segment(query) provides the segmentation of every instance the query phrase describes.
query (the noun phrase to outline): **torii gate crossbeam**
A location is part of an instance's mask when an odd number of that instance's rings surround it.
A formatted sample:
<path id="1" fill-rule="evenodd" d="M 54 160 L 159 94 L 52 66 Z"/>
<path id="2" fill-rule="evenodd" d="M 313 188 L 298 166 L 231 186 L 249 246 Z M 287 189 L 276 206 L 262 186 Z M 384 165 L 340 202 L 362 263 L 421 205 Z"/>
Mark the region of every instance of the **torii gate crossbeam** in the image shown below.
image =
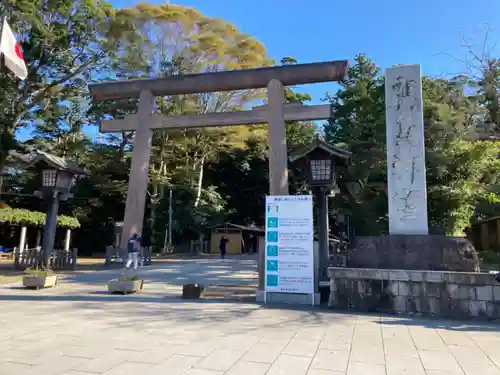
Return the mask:
<path id="1" fill-rule="evenodd" d="M 343 80 L 348 68 L 348 60 L 338 61 L 230 71 L 163 77 L 163 78 L 100 83 L 88 86 L 95 101 L 139 97 L 139 109 L 136 114 L 121 120 L 102 121 L 101 131 L 106 132 L 125 130 L 135 130 L 134 142 L 121 244 L 122 249 L 126 247 L 127 238 L 135 232 L 141 232 L 148 181 L 148 175 L 152 136 L 152 128 L 192 128 L 208 126 L 221 126 L 268 123 L 269 137 L 269 195 L 288 195 L 287 145 L 286 141 L 285 120 L 312 120 L 329 118 L 331 115 L 329 106 L 293 107 L 284 105 L 284 85 L 291 85 L 335 81 Z M 264 110 L 256 109 L 250 111 L 164 117 L 153 113 L 155 96 L 186 94 L 260 88 L 268 88 L 268 103 Z M 264 288 L 264 272 L 262 260 L 259 256 L 259 290 Z"/>

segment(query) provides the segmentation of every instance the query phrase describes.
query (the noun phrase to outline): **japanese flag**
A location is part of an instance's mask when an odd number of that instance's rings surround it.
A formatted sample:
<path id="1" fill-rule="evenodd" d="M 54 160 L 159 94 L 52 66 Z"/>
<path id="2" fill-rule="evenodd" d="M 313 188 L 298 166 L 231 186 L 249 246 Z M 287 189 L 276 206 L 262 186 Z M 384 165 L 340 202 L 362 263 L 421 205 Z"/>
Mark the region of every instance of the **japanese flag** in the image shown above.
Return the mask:
<path id="1" fill-rule="evenodd" d="M 22 52 L 13 32 L 6 20 L 4 20 L 3 24 L 2 33 L 0 41 L 0 53 L 4 53 L 3 54 L 5 58 L 5 63 L 8 68 L 18 77 L 23 80 L 26 78 L 28 74 L 26 65 L 23 57 Z"/>

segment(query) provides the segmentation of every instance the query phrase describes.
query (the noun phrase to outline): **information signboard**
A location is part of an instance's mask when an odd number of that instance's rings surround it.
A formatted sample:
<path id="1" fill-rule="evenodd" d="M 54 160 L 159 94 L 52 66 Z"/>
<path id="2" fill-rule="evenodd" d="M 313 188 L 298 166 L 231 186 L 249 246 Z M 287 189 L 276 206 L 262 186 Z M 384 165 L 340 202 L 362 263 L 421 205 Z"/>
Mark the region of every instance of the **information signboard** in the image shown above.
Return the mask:
<path id="1" fill-rule="evenodd" d="M 265 292 L 293 293 L 314 294 L 314 260 L 313 243 L 314 239 L 313 226 L 313 201 L 311 195 L 295 195 L 293 196 L 266 196 L 266 205 L 265 288 Z"/>

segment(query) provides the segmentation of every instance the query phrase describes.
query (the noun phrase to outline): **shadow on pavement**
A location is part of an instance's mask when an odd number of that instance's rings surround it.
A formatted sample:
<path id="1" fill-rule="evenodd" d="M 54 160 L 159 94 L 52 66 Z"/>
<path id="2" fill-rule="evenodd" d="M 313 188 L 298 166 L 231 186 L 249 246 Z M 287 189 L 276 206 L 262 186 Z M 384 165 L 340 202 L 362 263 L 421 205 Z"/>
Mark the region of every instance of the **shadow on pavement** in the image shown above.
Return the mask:
<path id="1" fill-rule="evenodd" d="M 115 328 L 131 328 L 138 331 L 144 330 L 151 333 L 166 334 L 165 322 L 172 326 L 182 327 L 189 323 L 191 330 L 203 328 L 205 330 L 230 330 L 231 334 L 241 334 L 250 333 L 257 329 L 283 329 L 290 325 L 318 326 L 331 324 L 332 314 L 325 314 L 320 311 L 291 309 L 292 313 L 275 306 L 276 312 L 269 316 L 267 308 L 262 308 L 257 305 L 226 303 L 222 301 L 201 301 L 197 302 L 185 301 L 177 297 L 170 297 L 154 299 L 135 296 L 131 298 L 120 296 L 113 298 L 98 296 L 75 297 L 65 296 L 44 296 L 40 298 L 33 296 L 18 296 L 8 299 L 4 296 L 0 296 L 1 301 L 17 302 L 21 301 L 29 303 L 36 301 L 41 304 L 37 310 L 44 316 L 52 316 L 56 319 L 65 318 L 91 319 L 93 324 L 99 325 L 102 329 Z M 344 317 L 338 316 L 338 322 L 342 321 Z M 111 301 L 123 303 L 108 303 Z M 352 319 L 345 316 L 348 321 Z M 64 308 L 60 303 L 65 303 Z"/>
<path id="2" fill-rule="evenodd" d="M 496 323 L 446 320 L 427 318 L 399 318 L 387 315 L 364 313 L 355 313 L 328 309 L 324 306 L 295 306 L 283 304 L 276 304 L 263 306 L 251 301 L 238 301 L 220 298 L 192 300 L 182 299 L 180 295 L 172 295 L 150 296 L 138 294 L 124 295 L 111 295 L 104 291 L 92 291 L 85 295 L 0 295 L 0 302 L 55 302 L 54 310 L 58 309 L 59 303 L 72 303 L 72 307 L 77 309 L 94 310 L 99 317 L 125 315 L 134 320 L 146 316 L 162 316 L 181 321 L 219 322 L 239 318 L 258 311 L 282 311 L 284 321 L 303 321 L 309 324 L 316 324 L 324 320 L 330 323 L 332 316 L 336 316 L 340 323 L 344 320 L 352 320 L 353 315 L 361 317 L 372 318 L 374 322 L 384 326 L 404 326 L 421 327 L 453 331 L 486 332 L 500 332 L 500 325 Z M 299 314 L 297 319 L 290 319 L 290 315 L 285 312 L 294 312 Z M 210 306 L 208 309 L 202 306 Z"/>
<path id="3" fill-rule="evenodd" d="M 448 320 L 436 318 L 392 318 L 394 319 L 381 320 L 378 324 L 390 326 L 408 326 L 412 327 L 419 326 L 435 329 L 440 329 L 454 331 L 469 331 L 492 332 L 496 332 L 500 333 L 500 321 L 483 322 L 475 321 Z"/>
<path id="4" fill-rule="evenodd" d="M 67 302 L 124 302 L 153 303 L 169 304 L 174 303 L 196 304 L 213 303 L 228 303 L 235 304 L 234 300 L 230 300 L 218 298 L 213 298 L 194 300 L 183 299 L 180 295 L 154 296 L 147 296 L 140 294 L 130 294 L 126 295 L 120 294 L 113 294 L 102 291 L 97 291 L 95 292 L 91 292 L 87 295 L 9 295 L 0 295 L 0 301 L 13 302 L 18 301 L 22 301 Z M 244 303 L 249 305 L 249 302 Z"/>
<path id="5" fill-rule="evenodd" d="M 255 260 L 251 259 L 242 259 L 221 261 L 217 259 L 212 259 L 180 260 L 176 262 L 172 262 L 167 265 L 156 265 L 138 268 L 137 275 L 149 283 L 163 283 L 173 285 L 180 285 L 188 283 L 198 283 L 204 285 L 243 285 L 252 286 L 257 284 L 257 268 Z M 123 272 L 123 268 L 85 274 L 72 274 L 63 277 L 61 281 L 65 283 L 102 284 L 119 275 Z"/>

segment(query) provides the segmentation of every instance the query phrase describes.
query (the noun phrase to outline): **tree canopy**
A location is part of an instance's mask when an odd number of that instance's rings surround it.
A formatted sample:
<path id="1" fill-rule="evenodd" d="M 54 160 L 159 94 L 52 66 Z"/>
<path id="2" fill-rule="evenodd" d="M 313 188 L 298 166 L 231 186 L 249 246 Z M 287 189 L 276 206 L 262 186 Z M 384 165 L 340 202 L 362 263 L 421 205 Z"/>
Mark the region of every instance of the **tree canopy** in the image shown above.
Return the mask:
<path id="1" fill-rule="evenodd" d="M 498 202 L 497 189 L 500 167 L 498 158 L 500 147 L 496 142 L 473 140 L 478 118 L 484 109 L 479 102 L 478 95 L 465 96 L 466 86 L 471 83 L 463 77 L 448 79 L 424 77 L 423 84 L 425 148 L 429 222 L 430 230 L 436 233 L 461 234 L 481 212 L 476 210 L 481 202 L 487 201 L 491 203 Z M 353 175 L 363 183 L 360 203 L 348 202 L 344 209 L 353 215 L 356 231 L 361 234 L 378 234 L 387 232 L 387 190 L 385 133 L 384 80 L 374 62 L 364 55 L 359 55 L 355 59 L 338 93 L 326 96 L 333 106 L 334 118 L 324 126 L 325 137 L 330 142 L 347 148 L 353 155 Z"/>
<path id="2" fill-rule="evenodd" d="M 287 56 L 278 61 L 272 60 L 262 43 L 223 20 L 208 17 L 195 9 L 178 5 L 139 4 L 133 7 L 116 9 L 108 3 L 89 0 L 31 1 L 6 0 L 0 4 L 0 13 L 6 14 L 19 39 L 29 70 L 28 78 L 21 82 L 5 69 L 0 72 L 0 168 L 4 174 L 0 197 L 12 207 L 35 212 L 18 216 L 35 215 L 45 210 L 44 203 L 32 196 L 37 187 L 37 178 L 9 161 L 9 153 L 43 150 L 68 159 L 87 169 L 91 176 L 77 181 L 73 199 L 61 205 L 61 213 L 76 218 L 70 228 L 82 224 L 75 242 L 81 253 L 100 251 L 114 240 L 113 225 L 123 219 L 134 132 L 102 135 L 97 132 L 101 119 L 124 117 L 137 111 L 137 99 L 118 100 L 92 103 L 87 85 L 96 81 L 166 76 L 298 63 L 293 57 Z M 264 198 L 268 191 L 267 124 L 199 129 L 155 130 L 153 136 L 144 238 L 159 250 L 164 244 L 170 202 L 173 210 L 173 233 L 175 244 L 196 239 L 211 226 L 227 221 L 243 225 L 264 225 Z M 499 63 L 495 58 L 482 62 L 479 75 L 442 78 L 424 77 L 423 84 L 426 157 L 430 226 L 434 233 L 461 234 L 472 220 L 499 214 L 499 147 L 495 141 L 498 131 Z M 332 202 L 331 212 L 342 210 L 349 215 L 352 226 L 358 235 L 387 233 L 387 199 L 385 131 L 384 79 L 375 62 L 365 55 L 357 55 L 337 91 L 328 93 L 323 99 L 332 104 L 334 119 L 319 125 L 313 122 L 287 122 L 287 145 L 291 149 L 320 137 L 334 146 L 350 150 L 353 156 L 352 177 L 362 183 L 357 202 L 342 194 Z M 156 111 L 165 115 L 243 110 L 262 103 L 266 90 L 243 90 L 232 92 L 156 97 Z M 308 192 L 303 172 L 291 168 L 290 181 L 292 193 Z M 312 97 L 286 88 L 286 102 L 310 102 Z M 20 222 L 38 222 L 39 216 Z"/>

